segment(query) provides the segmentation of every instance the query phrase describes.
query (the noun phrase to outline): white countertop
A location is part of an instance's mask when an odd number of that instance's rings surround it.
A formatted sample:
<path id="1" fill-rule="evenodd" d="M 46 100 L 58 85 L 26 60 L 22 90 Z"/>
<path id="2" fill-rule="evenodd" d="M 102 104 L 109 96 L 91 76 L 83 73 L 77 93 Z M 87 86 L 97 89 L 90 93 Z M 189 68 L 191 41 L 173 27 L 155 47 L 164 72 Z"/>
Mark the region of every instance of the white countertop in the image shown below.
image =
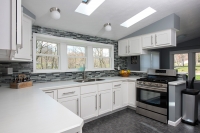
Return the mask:
<path id="1" fill-rule="evenodd" d="M 0 133 L 59 133 L 63 131 L 71 131 L 78 128 L 82 128 L 83 124 L 83 119 L 82 119 L 76 115 L 56 101 L 47 95 L 41 90 L 55 89 L 64 87 L 79 86 L 98 83 L 118 81 L 127 80 L 135 80 L 141 77 L 126 77 L 128 78 L 120 77 L 110 77 L 108 78 L 103 78 L 106 80 L 102 81 L 90 82 L 84 83 L 80 83 L 72 81 L 64 81 L 56 82 L 40 83 L 36 84 L 32 87 L 21 89 L 11 89 L 7 87 L 0 87 Z"/>
<path id="2" fill-rule="evenodd" d="M 178 85 L 185 84 L 187 82 L 184 80 L 180 80 L 171 82 L 167 83 L 170 85 Z"/>

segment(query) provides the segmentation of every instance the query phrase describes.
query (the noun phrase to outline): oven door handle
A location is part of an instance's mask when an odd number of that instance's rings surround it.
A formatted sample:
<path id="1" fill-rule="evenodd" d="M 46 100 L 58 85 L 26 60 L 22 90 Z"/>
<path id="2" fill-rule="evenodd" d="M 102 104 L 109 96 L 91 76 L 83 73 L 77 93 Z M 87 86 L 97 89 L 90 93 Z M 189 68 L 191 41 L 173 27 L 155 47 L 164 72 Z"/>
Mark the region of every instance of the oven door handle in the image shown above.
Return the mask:
<path id="1" fill-rule="evenodd" d="M 167 88 L 161 88 L 157 87 L 159 88 L 153 87 L 151 87 L 147 86 L 149 87 L 141 86 L 137 86 L 137 90 L 139 88 L 147 90 L 151 90 L 161 92 L 167 92 Z"/>

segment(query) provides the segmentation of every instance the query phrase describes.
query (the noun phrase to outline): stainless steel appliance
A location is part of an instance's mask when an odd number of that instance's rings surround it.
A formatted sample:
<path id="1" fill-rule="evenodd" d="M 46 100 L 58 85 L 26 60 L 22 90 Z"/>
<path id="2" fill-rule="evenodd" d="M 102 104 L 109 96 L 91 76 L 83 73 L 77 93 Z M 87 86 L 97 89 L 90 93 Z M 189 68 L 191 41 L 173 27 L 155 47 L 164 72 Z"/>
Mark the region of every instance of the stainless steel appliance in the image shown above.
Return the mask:
<path id="1" fill-rule="evenodd" d="M 136 113 L 140 114 L 145 116 L 156 120 L 165 123 L 167 123 L 168 119 L 168 82 L 177 80 L 177 71 L 172 69 L 148 69 L 148 74 L 147 78 L 142 78 L 137 80 L 137 87 L 136 85 L 137 91 L 137 102 Z"/>

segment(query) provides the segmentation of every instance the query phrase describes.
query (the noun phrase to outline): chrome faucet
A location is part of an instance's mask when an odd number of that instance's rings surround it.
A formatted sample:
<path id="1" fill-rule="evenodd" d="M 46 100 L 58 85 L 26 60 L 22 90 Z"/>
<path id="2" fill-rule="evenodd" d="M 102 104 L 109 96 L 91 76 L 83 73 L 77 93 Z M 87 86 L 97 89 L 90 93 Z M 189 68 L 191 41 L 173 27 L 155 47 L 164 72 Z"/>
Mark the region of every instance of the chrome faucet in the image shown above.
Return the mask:
<path id="1" fill-rule="evenodd" d="M 87 79 L 86 78 L 86 73 L 84 69 L 83 74 L 83 80 Z"/>

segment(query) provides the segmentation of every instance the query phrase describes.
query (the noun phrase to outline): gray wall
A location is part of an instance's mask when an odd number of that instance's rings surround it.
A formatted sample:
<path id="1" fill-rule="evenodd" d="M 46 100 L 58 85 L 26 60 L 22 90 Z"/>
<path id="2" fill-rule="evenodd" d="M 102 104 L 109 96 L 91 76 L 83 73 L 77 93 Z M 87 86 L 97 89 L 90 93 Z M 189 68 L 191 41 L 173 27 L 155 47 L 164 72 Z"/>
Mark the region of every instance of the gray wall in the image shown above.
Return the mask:
<path id="1" fill-rule="evenodd" d="M 143 28 L 121 39 L 123 39 L 128 38 L 141 35 L 150 33 L 164 30 L 169 29 L 175 29 L 180 30 L 180 17 L 175 14 L 172 14 L 158 21 Z"/>
<path id="2" fill-rule="evenodd" d="M 159 49 L 160 53 L 160 65 L 161 69 L 169 69 L 170 67 L 170 52 L 173 51 L 187 50 L 192 49 L 200 49 L 200 38 L 196 38 L 196 39 L 191 40 L 181 43 L 177 44 L 177 47 L 173 47 L 169 48 Z"/>

